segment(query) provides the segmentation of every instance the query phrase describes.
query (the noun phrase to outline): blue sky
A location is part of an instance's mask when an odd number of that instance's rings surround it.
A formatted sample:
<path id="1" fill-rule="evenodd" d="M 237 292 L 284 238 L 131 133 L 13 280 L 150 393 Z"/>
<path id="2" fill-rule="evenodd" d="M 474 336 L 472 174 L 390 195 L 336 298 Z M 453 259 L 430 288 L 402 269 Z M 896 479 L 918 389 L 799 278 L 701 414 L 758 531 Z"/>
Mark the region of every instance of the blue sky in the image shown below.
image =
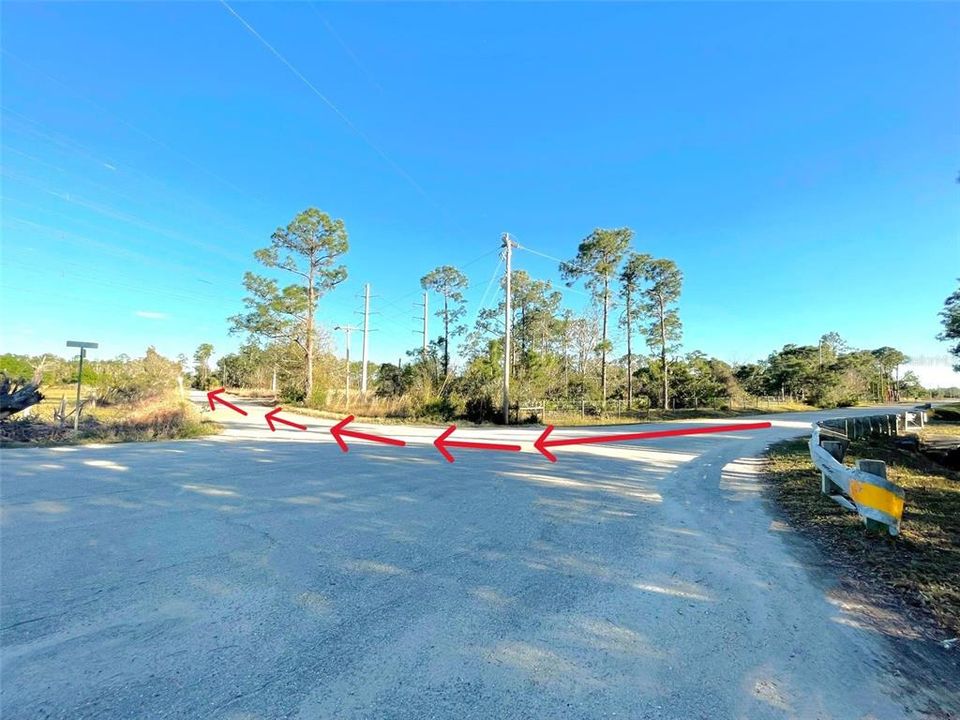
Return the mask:
<path id="1" fill-rule="evenodd" d="M 419 278 L 438 264 L 458 264 L 469 274 L 471 319 L 498 264 L 497 247 L 503 230 L 540 254 L 567 259 L 593 227 L 631 226 L 638 250 L 674 259 L 686 275 L 681 307 L 685 345 L 733 361 L 755 360 L 787 342 L 810 343 L 834 329 L 857 348 L 892 344 L 919 358 L 927 381 L 960 382 L 939 367 L 938 312 L 960 275 L 959 146 L 960 6 L 953 4 L 456 4 L 231 4 L 236 12 L 303 77 L 299 77 L 221 3 L 2 4 L 2 260 L 3 350 L 65 353 L 65 339 L 99 340 L 102 357 L 141 353 L 149 343 L 171 356 L 209 340 L 222 353 L 241 341 L 227 335 L 226 318 L 241 309 L 241 277 L 274 229 L 311 204 L 344 219 L 350 236 L 349 280 L 320 303 L 319 320 L 328 325 L 358 321 L 363 282 L 374 286 L 372 359 L 385 362 L 418 345 Z M 556 261 L 519 251 L 514 264 L 536 276 L 558 280 Z M 564 291 L 569 307 L 580 308 L 586 299 L 582 292 Z"/>

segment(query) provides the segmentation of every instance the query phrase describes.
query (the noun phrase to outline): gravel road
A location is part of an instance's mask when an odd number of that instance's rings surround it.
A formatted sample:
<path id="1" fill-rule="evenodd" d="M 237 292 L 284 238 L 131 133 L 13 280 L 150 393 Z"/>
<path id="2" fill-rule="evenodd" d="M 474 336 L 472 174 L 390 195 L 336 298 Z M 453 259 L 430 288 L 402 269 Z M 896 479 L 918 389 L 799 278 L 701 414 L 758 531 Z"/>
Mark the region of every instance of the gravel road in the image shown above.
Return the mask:
<path id="1" fill-rule="evenodd" d="M 522 443 L 521 454 L 454 449 L 455 464 L 446 463 L 431 444 L 439 429 L 403 426 L 357 428 L 402 437 L 409 445 L 401 449 L 354 441 L 343 455 L 328 433 L 332 421 L 284 416 L 310 425 L 307 432 L 265 429 L 262 406 L 246 404 L 247 418 L 222 409 L 214 415 L 228 427 L 222 436 L 190 441 L 1 451 L 0 598 L 0 704 L 4 720 L 18 718 L 663 718 L 916 718 L 931 702 L 925 690 L 907 694 L 892 650 L 898 624 L 885 631 L 862 621 L 863 607 L 843 598 L 801 542 L 773 517 L 761 494 L 758 457 L 770 442 L 804 433 L 817 414 L 769 416 L 773 429 L 556 449 L 556 465 L 532 450 L 539 429 L 460 428 L 454 438 Z M 551 439 L 607 430 L 557 430 Z"/>

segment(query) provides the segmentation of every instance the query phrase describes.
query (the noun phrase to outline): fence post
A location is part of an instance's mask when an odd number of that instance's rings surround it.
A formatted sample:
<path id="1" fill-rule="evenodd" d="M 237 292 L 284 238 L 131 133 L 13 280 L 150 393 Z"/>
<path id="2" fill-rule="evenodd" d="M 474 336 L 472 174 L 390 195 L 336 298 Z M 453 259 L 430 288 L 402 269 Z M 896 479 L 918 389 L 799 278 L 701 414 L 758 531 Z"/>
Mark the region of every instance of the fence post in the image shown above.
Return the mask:
<path id="1" fill-rule="evenodd" d="M 839 462 L 842 462 L 845 451 L 845 443 L 838 441 L 825 441 L 820 442 L 821 447 Z M 833 495 L 835 487 L 827 475 L 828 474 L 821 472 L 821 491 L 823 495 Z"/>
<path id="2" fill-rule="evenodd" d="M 857 469 L 867 473 L 887 479 L 887 473 L 885 461 L 866 459 L 857 460 Z M 864 518 L 866 529 L 869 531 L 874 531 L 882 533 L 886 533 L 886 526 L 885 524 L 869 518 Z"/>

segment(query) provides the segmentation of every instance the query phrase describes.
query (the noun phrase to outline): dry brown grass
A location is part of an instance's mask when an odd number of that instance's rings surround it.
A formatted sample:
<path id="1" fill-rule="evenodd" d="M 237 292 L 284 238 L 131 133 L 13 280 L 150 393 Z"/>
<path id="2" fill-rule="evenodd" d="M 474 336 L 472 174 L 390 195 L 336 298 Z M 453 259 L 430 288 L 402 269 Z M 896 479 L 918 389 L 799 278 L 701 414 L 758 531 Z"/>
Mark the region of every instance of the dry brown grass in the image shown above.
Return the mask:
<path id="1" fill-rule="evenodd" d="M 240 387 L 236 388 L 232 387 L 227 390 L 231 394 L 241 397 L 256 399 L 269 399 L 273 400 L 277 398 L 277 393 L 269 389 Z"/>
<path id="2" fill-rule="evenodd" d="M 935 437 L 942 437 L 946 436 L 955 437 L 960 437 L 960 423 L 952 422 L 953 423 L 932 421 L 919 433 L 921 439 L 929 439 Z"/>
<path id="3" fill-rule="evenodd" d="M 653 409 L 646 411 L 618 411 L 614 408 L 609 409 L 600 415 L 582 414 L 578 412 L 567 412 L 547 411 L 545 419 L 541 419 L 544 424 L 550 424 L 558 427 L 567 426 L 606 425 L 663 422 L 661 421 L 730 418 L 763 414 L 810 411 L 816 408 L 798 403 L 773 403 L 760 406 L 742 407 L 735 409 L 713 409 L 709 408 L 691 409 L 661 410 Z"/>
<path id="4" fill-rule="evenodd" d="M 132 404 L 90 406 L 82 413 L 78 431 L 74 432 L 72 416 L 63 423 L 54 420 L 54 413 L 67 389 L 54 387 L 50 389 L 42 388 L 46 398 L 28 414 L 21 413 L 0 424 L 0 446 L 54 445 L 97 442 L 106 443 L 190 438 L 219 433 L 222 429 L 217 423 L 201 418 L 199 411 L 192 403 L 180 400 L 173 395 Z M 68 396 L 68 411 L 73 405 Z"/>
<path id="5" fill-rule="evenodd" d="M 768 453 L 768 473 L 773 498 L 791 525 L 814 538 L 827 560 L 834 563 L 864 588 L 885 594 L 901 605 L 928 613 L 952 636 L 960 635 L 960 474 L 939 466 L 916 453 L 895 448 L 879 439 L 851 443 L 845 462 L 852 465 L 859 458 L 879 459 L 887 463 L 888 477 L 906 490 L 906 503 L 900 536 L 896 538 L 868 534 L 857 514 L 844 509 L 820 493 L 820 477 L 811 462 L 806 441 L 789 441 L 775 445 Z"/>

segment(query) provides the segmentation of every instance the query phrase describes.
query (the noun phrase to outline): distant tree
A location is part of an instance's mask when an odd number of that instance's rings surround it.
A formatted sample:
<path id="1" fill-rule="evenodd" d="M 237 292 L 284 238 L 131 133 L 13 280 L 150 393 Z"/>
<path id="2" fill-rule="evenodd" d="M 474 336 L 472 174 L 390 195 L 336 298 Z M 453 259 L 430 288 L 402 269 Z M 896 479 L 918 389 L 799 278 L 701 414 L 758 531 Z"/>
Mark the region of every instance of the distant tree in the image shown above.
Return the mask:
<path id="1" fill-rule="evenodd" d="M 248 312 L 231 317 L 232 332 L 242 332 L 276 341 L 294 342 L 301 348 L 305 361 L 304 385 L 306 398 L 312 399 L 314 387 L 314 361 L 317 338 L 315 315 L 319 298 L 347 278 L 346 266 L 336 264 L 340 257 L 349 250 L 348 237 L 342 220 L 331 219 L 326 213 L 311 207 L 300 213 L 284 228 L 278 228 L 271 237 L 271 246 L 255 251 L 255 258 L 267 268 L 282 270 L 296 276 L 297 281 L 280 289 L 277 280 L 248 272 L 244 276 L 244 286 L 250 295 L 243 300 Z"/>
<path id="2" fill-rule="evenodd" d="M 912 371 L 908 371 L 897 381 L 897 393 L 898 397 L 920 398 L 927 393 L 916 374 Z"/>
<path id="3" fill-rule="evenodd" d="M 184 353 L 180 353 L 177 357 L 177 362 L 180 366 L 181 372 L 183 374 L 189 375 L 191 366 L 190 358 Z"/>
<path id="4" fill-rule="evenodd" d="M 738 365 L 734 370 L 734 374 L 735 378 L 745 392 L 753 396 L 759 397 L 769 394 L 768 380 L 765 374 L 766 364 L 762 362 L 760 363 L 747 363 Z"/>
<path id="5" fill-rule="evenodd" d="M 521 356 L 521 362 L 525 367 L 530 355 L 545 353 L 549 335 L 554 331 L 557 321 L 556 317 L 562 297 L 560 293 L 554 290 L 550 281 L 531 278 L 525 270 L 513 271 L 511 282 L 512 306 L 515 315 L 513 322 L 517 348 Z"/>
<path id="6" fill-rule="evenodd" d="M 215 348 L 209 343 L 202 343 L 196 350 L 193 355 L 195 363 L 197 388 L 204 390 L 208 390 L 209 370 L 209 361 L 213 354 Z"/>
<path id="7" fill-rule="evenodd" d="M 421 287 L 425 290 L 432 291 L 440 295 L 443 299 L 443 306 L 436 312 L 436 316 L 441 318 L 444 324 L 443 343 L 443 369 L 445 377 L 449 375 L 450 369 L 450 361 L 449 350 L 451 337 L 462 334 L 466 328 L 456 323 L 466 314 L 465 303 L 462 291 L 468 288 L 469 284 L 468 278 L 456 268 L 447 264 L 436 268 L 421 278 Z"/>
<path id="8" fill-rule="evenodd" d="M 828 365 L 835 361 L 843 353 L 849 351 L 849 346 L 839 333 L 831 331 L 821 336 L 819 344 L 820 360 L 821 367 Z"/>
<path id="9" fill-rule="evenodd" d="M 619 278 L 621 284 L 620 293 L 624 301 L 624 310 L 622 318 L 622 322 L 625 328 L 627 350 L 626 357 L 627 370 L 626 374 L 627 390 L 627 410 L 631 409 L 633 396 L 633 360 L 632 347 L 633 323 L 636 312 L 636 302 L 641 286 L 645 264 L 652 259 L 649 255 L 631 252 L 627 257 L 623 265 Z"/>
<path id="10" fill-rule="evenodd" d="M 0 356 L 0 371 L 14 378 L 28 378 L 36 375 L 33 364 L 28 356 L 5 353 Z"/>
<path id="11" fill-rule="evenodd" d="M 620 264 L 634 235 L 631 229 L 625 227 L 616 229 L 596 229 L 580 243 L 576 257 L 560 265 L 560 270 L 569 287 L 583 277 L 587 287 L 601 304 L 602 310 L 601 318 L 602 324 L 601 340 L 598 346 L 601 356 L 601 400 L 605 403 L 607 395 L 607 370 L 606 363 L 607 353 L 612 349 L 608 337 L 608 317 L 610 305 L 610 283 L 616 276 Z"/>
<path id="12" fill-rule="evenodd" d="M 601 334 L 600 321 L 596 314 L 595 310 L 588 310 L 583 315 L 573 317 L 569 324 L 569 342 L 576 359 L 576 393 L 582 397 L 590 394 L 597 389 L 594 375 L 590 365 L 593 354 L 600 341 Z"/>
<path id="13" fill-rule="evenodd" d="M 561 377 L 554 370 L 560 371 L 564 365 L 563 350 L 563 320 L 558 316 L 562 295 L 554 289 L 550 281 L 534 279 L 525 270 L 514 270 L 511 275 L 511 330 L 514 340 L 511 345 L 511 357 L 512 379 L 517 397 L 538 397 L 557 389 Z M 491 352 L 490 341 L 502 337 L 504 328 L 505 302 L 501 300 L 496 307 L 480 309 L 474 330 L 467 338 L 469 361 L 477 367 L 483 365 Z"/>
<path id="14" fill-rule="evenodd" d="M 944 308 L 940 313 L 941 321 L 944 329 L 936 338 L 940 340 L 954 343 L 949 349 L 950 354 L 956 359 L 953 365 L 954 370 L 960 372 L 960 288 L 946 298 Z"/>
<path id="15" fill-rule="evenodd" d="M 667 360 L 668 353 L 678 348 L 682 333 L 682 326 L 676 306 L 680 296 L 682 287 L 682 273 L 672 260 L 649 258 L 642 263 L 642 275 L 645 285 L 641 293 L 643 300 L 641 307 L 642 312 L 651 319 L 649 323 L 644 329 L 648 346 L 660 355 L 662 391 L 661 398 L 664 410 L 669 407 L 670 382 Z"/>
<path id="16" fill-rule="evenodd" d="M 700 351 L 693 351 L 685 356 L 682 361 L 674 363 L 675 370 L 673 381 L 673 393 L 675 398 L 680 400 L 684 407 L 698 408 L 703 405 L 718 407 L 729 398 L 729 390 L 727 382 L 732 376 L 729 366 L 719 360 L 710 358 Z"/>
<path id="17" fill-rule="evenodd" d="M 885 346 L 874 350 L 870 352 L 876 360 L 879 370 L 879 402 L 885 402 L 890 394 L 890 390 L 896 388 L 896 381 L 891 377 L 894 372 L 898 373 L 899 366 L 909 360 L 907 356 L 897 349 Z"/>
<path id="18" fill-rule="evenodd" d="M 781 401 L 788 397 L 804 402 L 813 401 L 821 380 L 819 360 L 820 352 L 819 346 L 786 344 L 781 350 L 771 353 L 767 359 L 766 376 L 770 394 L 779 394 Z"/>
<path id="19" fill-rule="evenodd" d="M 394 398 L 401 397 L 410 387 L 412 376 L 412 366 L 408 365 L 407 368 L 402 368 L 398 364 L 382 363 L 376 371 L 375 375 L 376 389 L 376 396 L 381 397 Z"/>

